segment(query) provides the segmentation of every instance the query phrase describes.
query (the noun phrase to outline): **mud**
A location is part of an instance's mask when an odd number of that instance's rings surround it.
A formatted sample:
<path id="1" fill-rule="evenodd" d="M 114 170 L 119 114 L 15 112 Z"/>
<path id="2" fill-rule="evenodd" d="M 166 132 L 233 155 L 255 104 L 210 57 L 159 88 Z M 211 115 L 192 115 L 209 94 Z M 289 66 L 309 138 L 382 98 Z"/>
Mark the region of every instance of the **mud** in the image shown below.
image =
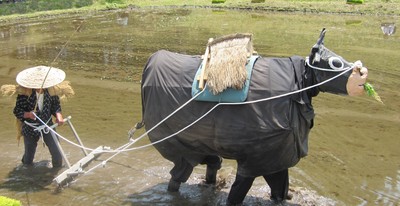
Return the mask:
<path id="1" fill-rule="evenodd" d="M 63 44 L 71 37 L 67 49 L 53 65 L 65 71 L 77 95 L 62 104 L 64 116 L 71 116 L 75 127 L 86 146 L 93 148 L 103 145 L 115 148 L 127 143 L 127 132 L 137 122 L 141 121 L 140 74 L 148 57 L 157 50 L 164 49 L 190 54 L 203 54 L 208 38 L 236 32 L 253 32 L 255 49 L 263 56 L 289 56 L 294 54 L 306 56 L 314 43 L 322 27 L 327 27 L 326 46 L 351 61 L 361 59 L 370 70 L 369 82 L 373 84 L 384 101 L 383 105 L 368 97 L 347 97 L 321 93 L 313 102 L 316 111 L 315 126 L 310 135 L 310 154 L 295 167 L 290 169 L 290 187 L 295 196 L 287 205 L 358 205 L 371 204 L 396 205 L 400 200 L 399 181 L 400 167 L 398 150 L 400 146 L 397 137 L 400 132 L 399 82 L 400 71 L 397 67 L 400 47 L 399 35 L 385 36 L 379 28 L 383 20 L 398 23 L 398 17 L 379 18 L 351 16 L 337 17 L 333 15 L 306 15 L 200 9 L 140 10 L 127 12 L 102 12 L 35 20 L 27 20 L 0 27 L 0 84 L 14 84 L 16 74 L 24 68 L 35 65 L 48 64 L 53 60 Z M 219 172 L 219 184 L 217 189 L 199 186 L 204 177 L 205 168 L 201 166 L 195 169 L 194 173 L 178 194 L 171 194 L 166 191 L 171 165 L 152 148 L 128 152 L 119 155 L 106 165 L 78 178 L 66 188 L 60 191 L 51 182 L 55 174 L 48 171 L 44 163 L 50 159 L 47 148 L 39 147 L 36 159 L 39 169 L 35 168 L 29 172 L 21 171 L 20 163 L 23 147 L 16 144 L 12 110 L 16 97 L 9 98 L 1 97 L 0 102 L 0 146 L 2 167 L 0 171 L 0 194 L 23 201 L 23 205 L 189 205 L 223 205 L 234 177 L 236 164 L 228 159 L 223 164 L 223 170 Z M 262 178 L 257 179 L 244 203 L 248 205 L 270 205 L 269 189 Z M 66 143 L 61 143 L 72 163 L 83 157 L 79 149 Z M 69 138 L 73 138 L 67 126 L 62 126 L 59 131 Z M 76 22 L 83 19 L 85 23 L 79 32 L 75 34 Z M 110 154 L 104 154 L 90 165 L 95 166 L 107 158 Z M 138 145 L 148 144 L 148 139 L 143 139 Z"/>

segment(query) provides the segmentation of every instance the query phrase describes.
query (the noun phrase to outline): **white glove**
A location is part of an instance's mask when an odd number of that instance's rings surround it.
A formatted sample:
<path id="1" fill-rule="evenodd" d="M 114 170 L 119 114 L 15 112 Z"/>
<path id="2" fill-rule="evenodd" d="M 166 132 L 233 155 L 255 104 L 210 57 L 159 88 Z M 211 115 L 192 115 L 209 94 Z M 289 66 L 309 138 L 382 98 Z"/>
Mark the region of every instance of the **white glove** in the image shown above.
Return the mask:
<path id="1" fill-rule="evenodd" d="M 348 95 L 351 96 L 359 96 L 363 94 L 364 94 L 364 85 L 366 82 L 368 75 L 368 69 L 362 66 L 362 62 L 358 60 L 354 63 L 352 73 L 349 77 L 348 80 L 346 87 Z"/>

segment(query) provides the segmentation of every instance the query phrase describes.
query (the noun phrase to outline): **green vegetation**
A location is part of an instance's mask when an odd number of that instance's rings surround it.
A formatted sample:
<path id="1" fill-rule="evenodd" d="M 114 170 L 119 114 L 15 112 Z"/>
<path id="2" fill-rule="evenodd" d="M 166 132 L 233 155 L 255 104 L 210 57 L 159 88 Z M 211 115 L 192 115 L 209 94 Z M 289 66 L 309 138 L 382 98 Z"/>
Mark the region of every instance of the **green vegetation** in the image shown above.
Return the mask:
<path id="1" fill-rule="evenodd" d="M 225 0 L 212 0 L 212 3 L 215 4 L 221 3 L 225 3 Z"/>
<path id="2" fill-rule="evenodd" d="M 347 3 L 349 3 L 352 4 L 350 3 L 356 4 L 360 4 L 364 3 L 364 0 L 347 0 Z"/>
<path id="3" fill-rule="evenodd" d="M 367 95 L 368 96 L 372 97 L 377 101 L 383 104 L 383 103 L 380 97 L 373 87 L 370 83 L 365 83 L 364 85 L 364 89 Z"/>
<path id="4" fill-rule="evenodd" d="M 21 202 L 20 201 L 9 198 L 8 197 L 0 196 L 0 205 L 3 206 L 20 206 L 21 204 Z"/>
<path id="5" fill-rule="evenodd" d="M 251 0 L 251 3 L 264 3 L 266 1 L 264 0 Z"/>
<path id="6" fill-rule="evenodd" d="M 23 14 L 41 11 L 56 10 L 76 8 L 79 8 L 89 6 L 93 4 L 93 0 L 71 0 L 67 1 L 53 0 L 25 0 L 27 1 L 23 1 L 12 3 L 5 3 L 5 0 L 1 5 L 0 10 L 0 14 L 3 15 L 19 14 Z"/>
<path id="7" fill-rule="evenodd" d="M 7 16 L 11 18 L 21 14 L 28 15 L 32 14 L 41 15 L 46 11 L 46 16 L 51 9 L 53 14 L 63 12 L 76 12 L 88 10 L 100 10 L 121 9 L 137 7 L 172 6 L 182 6 L 213 7 L 231 9 L 229 8 L 242 9 L 246 9 L 268 11 L 291 12 L 328 13 L 340 14 L 381 15 L 391 15 L 400 16 L 400 0 L 310 0 L 223 0 L 71 0 L 67 1 L 53 0 L 31 0 L 19 1 L 15 3 L 5 3 L 5 0 L 0 0 L 2 3 L 0 7 L 0 20 Z M 359 4 L 346 3 L 350 1 L 355 2 L 364 2 Z M 220 3 L 214 4 L 217 1 Z"/>

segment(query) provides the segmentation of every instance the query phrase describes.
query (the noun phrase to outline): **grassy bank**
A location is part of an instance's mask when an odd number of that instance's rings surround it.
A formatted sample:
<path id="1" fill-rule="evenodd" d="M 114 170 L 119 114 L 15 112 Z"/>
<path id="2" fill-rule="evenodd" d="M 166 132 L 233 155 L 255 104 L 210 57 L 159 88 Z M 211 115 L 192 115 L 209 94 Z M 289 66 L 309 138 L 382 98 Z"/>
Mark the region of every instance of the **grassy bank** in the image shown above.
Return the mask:
<path id="1" fill-rule="evenodd" d="M 78 12 L 96 10 L 106 10 L 132 8 L 141 7 L 141 8 L 150 7 L 207 7 L 227 9 L 238 9 L 255 10 L 279 12 L 325 13 L 360 15 L 383 15 L 400 16 L 400 0 L 366 0 L 361 4 L 349 4 L 344 0 L 266 0 L 262 3 L 252 3 L 256 0 L 227 0 L 223 3 L 214 4 L 211 0 L 73 0 L 69 1 L 49 0 L 25 0 L 25 1 L 13 3 L 4 3 L 0 4 L 0 21 L 5 21 L 11 19 L 47 15 L 54 15 L 71 12 Z"/>
<path id="2" fill-rule="evenodd" d="M 125 0 L 123 6 L 134 5 L 141 7 L 158 6 L 193 6 L 216 7 L 226 8 L 245 9 L 250 9 L 271 11 L 292 12 L 302 12 L 325 13 L 334 13 L 341 14 L 346 13 L 366 15 L 400 15 L 400 0 L 367 0 L 362 4 L 347 4 L 345 0 L 266 0 L 262 3 L 251 3 L 253 0 L 226 0 L 225 3 L 213 4 L 211 0 L 164 0 L 166 1 L 158 0 Z M 94 4 L 99 5 L 99 1 Z"/>

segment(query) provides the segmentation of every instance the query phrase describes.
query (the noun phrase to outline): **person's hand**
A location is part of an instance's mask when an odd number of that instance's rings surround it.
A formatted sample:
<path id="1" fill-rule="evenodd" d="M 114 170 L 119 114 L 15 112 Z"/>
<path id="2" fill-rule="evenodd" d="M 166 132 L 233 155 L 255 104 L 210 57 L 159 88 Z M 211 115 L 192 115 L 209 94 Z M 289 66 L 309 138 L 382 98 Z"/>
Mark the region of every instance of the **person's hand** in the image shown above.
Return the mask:
<path id="1" fill-rule="evenodd" d="M 61 113 L 56 113 L 56 124 L 57 122 L 59 126 L 62 126 L 64 123 L 64 118 L 63 118 Z"/>
<path id="2" fill-rule="evenodd" d="M 36 120 L 36 118 L 33 112 L 32 111 L 30 112 L 25 112 L 23 117 L 26 119 L 29 119 Z"/>
<path id="3" fill-rule="evenodd" d="M 368 75 L 368 69 L 362 66 L 362 65 L 361 61 L 356 61 L 354 64 L 352 72 L 353 73 L 349 76 L 348 81 L 346 87 L 348 95 L 353 96 L 358 96 L 364 94 L 364 85 L 366 82 Z"/>

